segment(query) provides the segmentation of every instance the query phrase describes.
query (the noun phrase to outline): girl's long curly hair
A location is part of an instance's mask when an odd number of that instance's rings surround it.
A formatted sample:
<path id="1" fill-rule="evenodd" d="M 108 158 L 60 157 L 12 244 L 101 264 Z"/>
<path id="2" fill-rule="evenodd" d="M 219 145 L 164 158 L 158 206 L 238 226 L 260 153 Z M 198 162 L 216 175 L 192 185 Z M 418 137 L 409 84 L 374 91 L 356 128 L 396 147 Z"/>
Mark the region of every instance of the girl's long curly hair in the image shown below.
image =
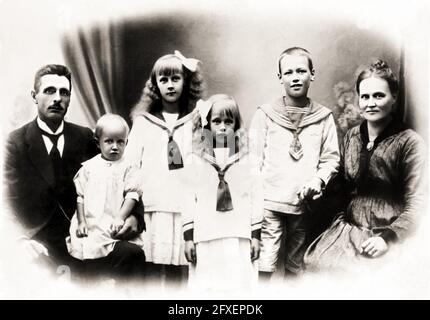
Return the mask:
<path id="1" fill-rule="evenodd" d="M 140 98 L 137 104 L 132 109 L 130 116 L 133 122 L 136 117 L 141 115 L 145 112 L 150 112 L 157 108 L 161 108 L 161 95 L 156 82 L 156 75 L 163 75 L 168 76 L 179 73 L 182 73 L 184 77 L 184 85 L 181 97 L 179 103 L 180 113 L 189 113 L 193 110 L 198 100 L 203 97 L 206 87 L 203 77 L 200 65 L 198 64 L 195 72 L 192 72 L 184 67 L 180 59 L 176 56 L 172 54 L 168 54 L 161 57 L 155 62 L 149 78 L 146 82 Z"/>
<path id="2" fill-rule="evenodd" d="M 199 155 L 203 155 L 203 153 L 211 153 L 213 149 L 213 142 L 214 138 L 210 128 L 210 125 L 212 113 L 212 109 L 215 104 L 220 105 L 227 116 L 235 120 L 235 125 L 234 129 L 235 135 L 235 154 L 239 151 L 246 153 L 248 149 L 248 138 L 245 130 L 243 126 L 242 118 L 239 110 L 239 106 L 233 98 L 224 94 L 215 94 L 207 100 L 213 104 L 206 117 L 207 124 L 202 128 L 202 121 L 199 113 L 197 111 L 194 115 L 193 122 L 193 151 Z"/>

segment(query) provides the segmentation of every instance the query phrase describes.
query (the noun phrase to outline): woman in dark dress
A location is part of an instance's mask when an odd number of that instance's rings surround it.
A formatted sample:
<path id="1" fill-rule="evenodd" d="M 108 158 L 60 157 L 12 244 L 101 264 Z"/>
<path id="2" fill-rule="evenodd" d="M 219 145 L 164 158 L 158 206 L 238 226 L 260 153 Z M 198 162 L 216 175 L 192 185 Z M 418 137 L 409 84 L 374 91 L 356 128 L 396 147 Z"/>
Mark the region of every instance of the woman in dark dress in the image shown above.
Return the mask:
<path id="1" fill-rule="evenodd" d="M 345 189 L 345 210 L 337 216 L 331 226 L 311 244 L 305 255 L 305 265 L 308 270 L 317 270 L 342 267 L 366 258 L 374 259 L 382 256 L 389 250 L 392 244 L 404 240 L 414 229 L 422 208 L 425 181 L 424 168 L 426 149 L 422 138 L 415 132 L 407 127 L 395 116 L 394 107 L 398 93 L 398 83 L 392 71 L 385 62 L 378 60 L 358 76 L 356 87 L 359 97 L 360 112 L 364 120 L 362 124 L 351 129 L 344 138 L 341 155 L 341 174 Z"/>

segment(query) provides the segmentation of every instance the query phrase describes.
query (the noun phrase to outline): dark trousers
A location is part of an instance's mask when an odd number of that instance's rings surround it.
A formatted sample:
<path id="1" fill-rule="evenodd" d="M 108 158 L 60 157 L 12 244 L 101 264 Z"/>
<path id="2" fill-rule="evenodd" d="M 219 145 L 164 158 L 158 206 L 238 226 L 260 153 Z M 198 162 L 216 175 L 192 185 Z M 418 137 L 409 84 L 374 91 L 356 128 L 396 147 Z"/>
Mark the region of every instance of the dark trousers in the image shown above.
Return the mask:
<path id="1" fill-rule="evenodd" d="M 60 274 L 70 271 L 72 280 L 81 280 L 96 281 L 103 278 L 112 277 L 123 281 L 142 278 L 144 273 L 145 259 L 145 255 L 143 251 L 139 246 L 125 241 L 116 242 L 114 249 L 108 256 L 101 258 L 81 261 L 70 256 L 64 239 L 68 236 L 69 230 L 69 221 L 60 214 L 52 216 L 50 221 L 33 239 L 41 243 L 48 249 L 49 257 L 41 255 L 37 263 L 50 269 L 53 273 Z"/>
<path id="2" fill-rule="evenodd" d="M 106 257 L 95 259 L 88 259 L 83 261 L 83 272 L 86 278 L 92 281 L 96 281 L 105 278 L 113 278 L 120 281 L 134 281 L 138 282 L 143 279 L 145 272 L 145 255 L 142 249 L 138 246 L 132 243 L 125 241 L 121 241 L 116 243 L 113 251 Z"/>
<path id="3" fill-rule="evenodd" d="M 47 225 L 38 232 L 33 238 L 34 240 L 39 242 L 47 248 L 49 256 L 41 255 L 36 262 L 54 273 L 59 274 L 64 273 L 67 268 L 69 270 L 72 277 L 78 275 L 82 272 L 82 261 L 76 259 L 69 255 L 65 241 L 65 239 L 68 235 L 70 222 L 65 218 L 61 212 L 56 212 L 51 218 Z"/>

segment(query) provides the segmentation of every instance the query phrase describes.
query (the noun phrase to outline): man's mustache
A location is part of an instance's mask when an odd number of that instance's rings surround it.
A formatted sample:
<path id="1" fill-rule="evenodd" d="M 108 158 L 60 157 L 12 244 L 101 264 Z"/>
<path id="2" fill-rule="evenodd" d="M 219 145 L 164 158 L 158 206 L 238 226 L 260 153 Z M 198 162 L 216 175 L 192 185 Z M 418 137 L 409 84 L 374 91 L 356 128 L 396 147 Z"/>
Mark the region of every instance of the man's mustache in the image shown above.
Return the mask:
<path id="1" fill-rule="evenodd" d="M 65 109 L 61 106 L 61 104 L 59 103 L 55 103 L 57 104 L 54 104 L 47 108 L 50 109 L 61 110 L 61 111 Z"/>

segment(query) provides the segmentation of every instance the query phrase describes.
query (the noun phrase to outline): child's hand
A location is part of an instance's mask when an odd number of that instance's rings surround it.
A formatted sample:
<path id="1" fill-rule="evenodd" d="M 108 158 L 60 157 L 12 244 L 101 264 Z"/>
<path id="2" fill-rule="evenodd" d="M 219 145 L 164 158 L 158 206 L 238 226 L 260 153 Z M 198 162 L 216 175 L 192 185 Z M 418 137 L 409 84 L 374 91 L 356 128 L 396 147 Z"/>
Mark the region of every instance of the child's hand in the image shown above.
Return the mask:
<path id="1" fill-rule="evenodd" d="M 80 222 L 79 221 L 78 226 L 76 231 L 76 235 L 78 238 L 87 237 L 88 235 L 88 230 L 87 223 L 84 221 Z"/>
<path id="2" fill-rule="evenodd" d="M 191 240 L 189 240 L 185 242 L 185 254 L 187 261 L 191 263 L 196 264 L 197 259 L 196 254 L 196 250 L 194 242 Z"/>
<path id="3" fill-rule="evenodd" d="M 130 215 L 129 217 L 125 219 L 124 224 L 120 231 L 114 235 L 111 236 L 115 239 L 127 241 L 133 239 L 139 235 L 142 231 L 141 229 L 139 232 L 139 223 L 138 218 L 134 215 Z M 143 217 L 140 218 L 143 220 Z"/>
<path id="4" fill-rule="evenodd" d="M 301 189 L 297 194 L 300 200 L 309 199 L 315 200 L 322 196 L 322 189 L 323 181 L 319 178 L 314 178 Z"/>
<path id="5" fill-rule="evenodd" d="M 388 251 L 388 246 L 384 239 L 382 237 L 376 236 L 377 237 L 372 237 L 368 239 L 361 244 L 362 251 L 361 253 L 369 256 L 373 258 L 379 257 Z"/>
<path id="6" fill-rule="evenodd" d="M 118 217 L 116 218 L 115 218 L 111 225 L 110 230 L 111 232 L 111 236 L 115 236 L 122 228 L 124 224 L 124 220 Z"/>
<path id="7" fill-rule="evenodd" d="M 258 239 L 254 238 L 252 238 L 251 241 L 251 261 L 254 261 L 258 259 L 260 254 L 260 242 Z"/>

